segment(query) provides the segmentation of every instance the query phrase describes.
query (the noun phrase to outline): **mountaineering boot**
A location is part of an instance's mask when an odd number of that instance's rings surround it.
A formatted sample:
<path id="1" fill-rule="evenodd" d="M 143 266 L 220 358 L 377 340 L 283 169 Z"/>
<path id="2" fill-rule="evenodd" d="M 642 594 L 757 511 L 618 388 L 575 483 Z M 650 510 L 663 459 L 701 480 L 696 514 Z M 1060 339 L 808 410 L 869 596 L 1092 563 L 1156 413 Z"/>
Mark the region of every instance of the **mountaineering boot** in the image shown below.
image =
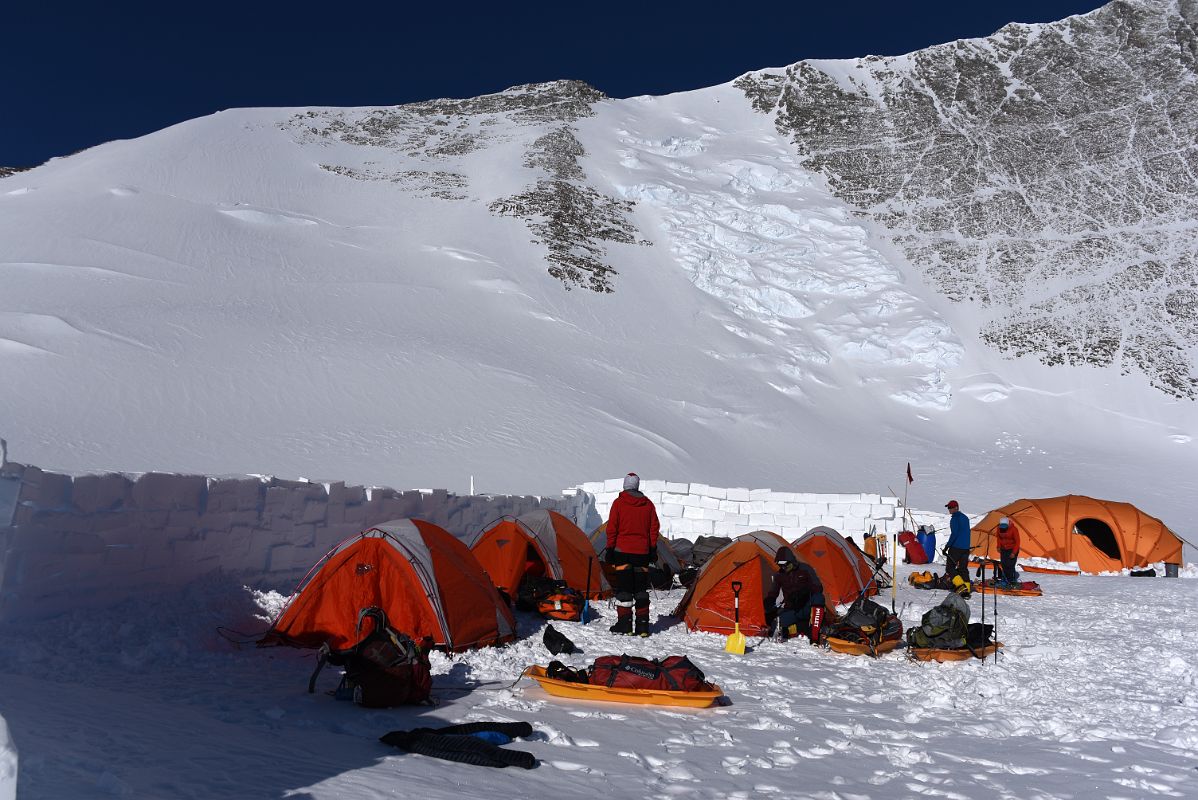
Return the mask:
<path id="1" fill-rule="evenodd" d="M 633 629 L 632 608 L 627 606 L 617 605 L 617 622 L 608 628 L 611 633 L 621 635 L 632 635 Z"/>
<path id="2" fill-rule="evenodd" d="M 650 637 L 649 622 L 648 614 L 643 615 L 637 614 L 635 621 L 635 635 L 644 638 Z"/>

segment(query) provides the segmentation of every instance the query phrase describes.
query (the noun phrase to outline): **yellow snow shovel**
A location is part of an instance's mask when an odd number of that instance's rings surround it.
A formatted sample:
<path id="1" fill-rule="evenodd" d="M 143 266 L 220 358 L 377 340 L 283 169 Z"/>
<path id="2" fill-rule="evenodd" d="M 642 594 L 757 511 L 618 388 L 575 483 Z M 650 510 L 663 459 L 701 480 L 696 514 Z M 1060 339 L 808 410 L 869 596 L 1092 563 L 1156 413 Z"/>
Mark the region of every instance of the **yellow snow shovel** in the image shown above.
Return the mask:
<path id="1" fill-rule="evenodd" d="M 740 655 L 745 654 L 746 642 L 746 638 L 739 628 L 739 595 L 743 584 L 739 581 L 733 581 L 731 585 L 734 595 L 734 632 L 727 639 L 725 650 L 728 652 Z"/>

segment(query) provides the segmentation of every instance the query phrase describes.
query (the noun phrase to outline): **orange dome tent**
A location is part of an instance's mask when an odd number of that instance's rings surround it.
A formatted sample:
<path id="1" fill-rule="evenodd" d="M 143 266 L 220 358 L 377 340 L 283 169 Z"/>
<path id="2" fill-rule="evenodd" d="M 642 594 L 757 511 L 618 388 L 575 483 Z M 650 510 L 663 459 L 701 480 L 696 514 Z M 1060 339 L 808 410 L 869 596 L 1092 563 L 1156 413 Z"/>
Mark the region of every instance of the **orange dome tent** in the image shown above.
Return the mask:
<path id="1" fill-rule="evenodd" d="M 497 588 L 514 598 L 522 579 L 530 566 L 542 571 L 545 576 L 564 581 L 572 588 L 587 592 L 588 561 L 591 575 L 588 595 L 593 598 L 606 597 L 611 592 L 594 551 L 585 533 L 566 517 L 554 511 L 536 510 L 515 518 L 505 517 L 493 523 L 478 534 L 470 548 Z"/>
<path id="2" fill-rule="evenodd" d="M 1161 520 L 1148 515 L 1129 503 L 1106 501 L 1078 495 L 1039 499 L 1021 499 L 988 513 L 972 530 L 973 554 L 998 559 L 996 532 L 999 519 L 1005 516 L 1013 521 L 1021 536 L 1021 556 L 1048 558 L 1061 562 L 1076 562 L 1082 572 L 1094 573 L 1142 567 L 1155 562 L 1182 563 L 1182 541 Z"/>
<path id="3" fill-rule="evenodd" d="M 734 631 L 734 595 L 731 584 L 739 580 L 743 585 L 740 594 L 740 631 L 748 636 L 765 635 L 768 631 L 765 616 L 765 595 L 770 587 L 773 574 L 777 571 L 774 559 L 778 549 L 789 544 L 780 535 L 766 531 L 758 531 L 740 536 L 711 556 L 695 578 L 673 615 L 683 618 L 689 629 L 729 634 Z"/>
<path id="4" fill-rule="evenodd" d="M 312 568 L 260 643 L 316 648 L 326 643 L 333 652 L 350 648 L 362 638 L 357 629 L 359 610 L 374 605 L 383 609 L 391 626 L 418 641 L 430 636 L 435 645 L 454 651 L 505 643 L 515 638 L 515 624 L 511 613 L 480 565 L 464 544 L 439 526 L 425 521 L 401 519 L 375 526 L 340 543 Z"/>
<path id="5" fill-rule="evenodd" d="M 832 606 L 851 603 L 863 595 L 872 596 L 878 593 L 877 581 L 873 580 L 873 571 L 863 553 L 851 545 L 837 531 L 825 526 L 819 526 L 797 539 L 792 546 L 796 556 L 814 568 L 823 586 L 826 605 Z"/>

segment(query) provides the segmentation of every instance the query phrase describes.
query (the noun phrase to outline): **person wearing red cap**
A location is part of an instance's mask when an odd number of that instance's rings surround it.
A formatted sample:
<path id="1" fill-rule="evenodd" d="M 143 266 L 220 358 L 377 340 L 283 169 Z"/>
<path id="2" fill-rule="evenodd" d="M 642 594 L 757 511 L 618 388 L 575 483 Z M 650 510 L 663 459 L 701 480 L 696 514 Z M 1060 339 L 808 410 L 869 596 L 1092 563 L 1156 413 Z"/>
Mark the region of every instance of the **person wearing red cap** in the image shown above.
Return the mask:
<path id="1" fill-rule="evenodd" d="M 1020 548 L 1020 537 L 1017 529 L 1008 517 L 1003 516 L 999 521 L 997 532 L 997 541 L 1000 557 L 1002 580 L 1009 585 L 1015 583 L 1017 579 L 1016 565 Z"/>
<path id="2" fill-rule="evenodd" d="M 968 565 L 968 559 L 971 543 L 970 523 L 967 516 L 961 512 L 957 500 L 950 500 L 945 506 L 951 515 L 950 520 L 950 534 L 946 547 L 946 562 L 945 577 L 951 582 L 958 575 L 963 583 L 957 583 L 959 593 L 967 599 L 970 592 Z"/>
<path id="3" fill-rule="evenodd" d="M 611 633 L 649 637 L 650 600 L 649 595 L 649 568 L 656 560 L 656 548 L 660 527 L 654 504 L 639 489 L 639 477 L 634 473 L 630 473 L 624 478 L 622 491 L 612 505 L 606 528 L 605 562 L 616 569 L 615 594 L 617 621 L 610 628 Z M 635 606 L 635 631 L 633 624 L 633 610 Z"/>

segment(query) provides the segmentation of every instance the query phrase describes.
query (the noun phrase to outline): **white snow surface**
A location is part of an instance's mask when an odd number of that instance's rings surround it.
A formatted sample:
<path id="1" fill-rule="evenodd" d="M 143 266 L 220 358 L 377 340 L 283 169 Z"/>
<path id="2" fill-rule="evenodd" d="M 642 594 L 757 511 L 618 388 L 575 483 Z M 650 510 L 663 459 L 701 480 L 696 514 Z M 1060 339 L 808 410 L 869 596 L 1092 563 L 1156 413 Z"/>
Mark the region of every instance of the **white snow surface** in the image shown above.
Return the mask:
<path id="1" fill-rule="evenodd" d="M 102 611 L 82 609 L 55 622 L 4 625 L 4 641 L 21 643 L 0 650 L 0 705 L 20 752 L 19 796 L 25 800 L 45 798 L 337 798 L 351 800 L 398 796 L 443 800 L 499 796 L 587 798 L 911 797 L 1130 798 L 1198 796 L 1193 754 L 1198 745 L 1198 669 L 1191 655 L 1198 625 L 1186 610 L 1198 602 L 1198 580 L 1039 576 L 1043 598 L 998 598 L 998 635 L 1007 645 L 997 661 L 923 664 L 892 653 L 877 660 L 840 655 L 798 642 L 752 641 L 744 657 L 724 652 L 724 636 L 689 632 L 668 613 L 681 591 L 654 594 L 654 635 L 646 641 L 609 635 L 615 609 L 599 602 L 601 618 L 587 625 L 554 623 L 585 651 L 563 659 L 578 667 L 607 652 L 648 656 L 687 653 L 726 693 L 732 704 L 698 711 L 552 699 L 519 672 L 552 658 L 540 643 L 543 620 L 520 616 L 521 640 L 506 647 L 434 659 L 435 706 L 381 711 L 363 709 L 324 694 L 337 683 L 337 670 L 327 667 L 313 696 L 305 693 L 313 654 L 286 649 L 237 648 L 215 634 L 216 625 L 261 631 L 264 608 L 276 609 L 282 598 L 212 577 L 175 594 L 143 599 Z M 533 752 L 540 764 L 532 771 L 461 766 L 395 750 L 376 741 L 386 731 L 477 720 L 527 720 L 536 733 L 507 747 Z M 908 627 L 943 596 L 901 585 L 896 603 Z M 974 621 L 982 619 L 982 599 L 970 601 Z M 986 621 L 994 622 L 993 596 L 987 598 Z"/>
<path id="2" fill-rule="evenodd" d="M 604 196 L 636 201 L 629 217 L 642 244 L 606 244 L 614 294 L 567 290 L 546 272 L 545 249 L 521 219 L 493 214 L 487 204 L 523 190 L 544 173 L 521 162 L 531 141 L 561 123 L 528 123 L 502 113 L 444 118 L 478 138 L 462 152 L 367 144 L 304 134 L 296 118 L 353 123 L 375 118 L 377 109 L 258 109 L 225 111 L 130 141 L 112 142 L 0 180 L 0 420 L 14 460 L 72 472 L 115 470 L 308 476 L 377 485 L 467 488 L 471 475 L 480 491 L 542 494 L 629 469 L 674 480 L 819 492 L 896 490 L 911 460 L 924 506 L 956 496 L 972 514 L 1021 497 L 1081 493 L 1136 502 L 1186 535 L 1188 498 L 1197 490 L 1195 404 L 1167 399 L 1139 378 L 1093 367 L 1044 367 L 1033 359 L 1005 360 L 978 340 L 976 320 L 929 288 L 870 220 L 855 214 L 796 162 L 792 145 L 731 84 L 683 94 L 597 102 L 592 115 L 571 123 L 586 152 L 579 160 L 587 185 Z"/>

